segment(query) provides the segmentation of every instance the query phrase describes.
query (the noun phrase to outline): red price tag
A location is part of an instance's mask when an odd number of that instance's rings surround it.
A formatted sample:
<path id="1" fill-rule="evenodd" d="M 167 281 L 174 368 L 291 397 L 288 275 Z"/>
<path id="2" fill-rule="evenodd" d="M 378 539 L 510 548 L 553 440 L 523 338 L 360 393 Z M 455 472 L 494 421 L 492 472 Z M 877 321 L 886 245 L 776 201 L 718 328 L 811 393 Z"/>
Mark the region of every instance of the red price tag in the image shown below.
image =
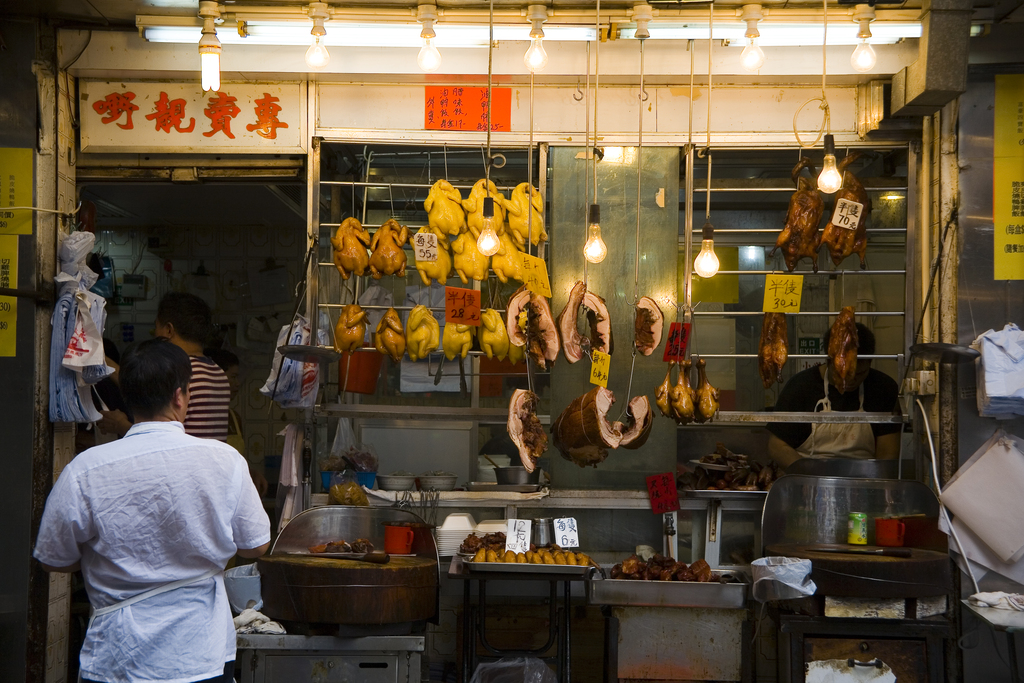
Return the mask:
<path id="1" fill-rule="evenodd" d="M 671 472 L 648 476 L 646 480 L 652 512 L 656 514 L 662 514 L 679 510 L 680 508 L 675 478 Z"/>
<path id="2" fill-rule="evenodd" d="M 474 290 L 455 287 L 445 287 L 445 323 L 459 323 L 477 326 L 481 324 L 480 314 L 481 292 Z"/>
<path id="3" fill-rule="evenodd" d="M 664 351 L 663 362 L 679 362 L 684 361 L 691 330 L 691 323 L 674 323 L 670 323 L 670 328 Z"/>

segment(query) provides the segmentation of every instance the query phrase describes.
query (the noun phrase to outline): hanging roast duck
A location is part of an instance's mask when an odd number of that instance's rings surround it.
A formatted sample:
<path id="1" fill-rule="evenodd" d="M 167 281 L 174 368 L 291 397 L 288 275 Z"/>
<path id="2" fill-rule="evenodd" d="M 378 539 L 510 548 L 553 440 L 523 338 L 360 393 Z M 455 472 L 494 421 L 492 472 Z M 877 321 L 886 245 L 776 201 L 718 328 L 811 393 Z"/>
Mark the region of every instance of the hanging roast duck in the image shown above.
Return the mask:
<path id="1" fill-rule="evenodd" d="M 853 253 L 859 254 L 861 270 L 866 268 L 865 256 L 867 240 L 866 232 L 868 219 L 871 211 L 871 201 L 869 195 L 852 171 L 848 171 L 847 167 L 861 156 L 859 152 L 846 155 L 839 163 L 837 167 L 843 178 L 842 186 L 835 196 L 837 207 L 841 199 L 860 204 L 857 215 L 850 218 L 852 224 L 845 227 L 835 225 L 832 221 L 828 221 L 821 237 L 820 244 L 827 246 L 833 263 L 836 266 Z"/>
<path id="2" fill-rule="evenodd" d="M 857 353 L 859 345 L 859 340 L 855 322 L 855 307 L 849 306 L 842 309 L 834 322 L 829 335 L 829 344 L 827 352 L 832 365 L 833 382 L 840 393 L 844 393 L 850 389 L 857 371 Z"/>
<path id="3" fill-rule="evenodd" d="M 769 388 L 775 382 L 783 382 L 782 370 L 788 358 L 788 333 L 785 313 L 777 312 L 766 312 L 764 315 L 758 353 L 759 371 L 765 388 Z"/>
<path id="4" fill-rule="evenodd" d="M 699 386 L 696 391 L 697 408 L 694 417 L 697 422 L 710 422 L 718 412 L 720 392 L 717 388 L 713 387 L 708 380 L 706 372 L 706 362 L 702 358 L 697 361 L 698 379 Z"/>
<path id="5" fill-rule="evenodd" d="M 672 416 L 680 424 L 685 425 L 695 421 L 704 422 L 698 417 L 697 402 L 698 398 L 696 392 L 690 385 L 691 360 L 687 359 L 680 362 L 677 381 L 669 393 L 669 400 Z"/>
<path id="6" fill-rule="evenodd" d="M 672 411 L 670 403 L 671 383 L 671 378 L 672 364 L 670 363 L 663 383 L 656 388 L 655 402 L 662 414 L 666 417 L 675 419 Z"/>
<path id="7" fill-rule="evenodd" d="M 824 204 L 813 179 L 799 175 L 804 167 L 810 168 L 811 176 L 815 176 L 815 169 L 810 159 L 804 156 L 792 170 L 791 177 L 798 190 L 791 196 L 785 225 L 769 255 L 770 257 L 780 248 L 789 271 L 793 271 L 801 258 L 808 257 L 812 259 L 814 272 L 818 270 L 816 255 L 819 247 L 819 224 L 824 211 Z"/>

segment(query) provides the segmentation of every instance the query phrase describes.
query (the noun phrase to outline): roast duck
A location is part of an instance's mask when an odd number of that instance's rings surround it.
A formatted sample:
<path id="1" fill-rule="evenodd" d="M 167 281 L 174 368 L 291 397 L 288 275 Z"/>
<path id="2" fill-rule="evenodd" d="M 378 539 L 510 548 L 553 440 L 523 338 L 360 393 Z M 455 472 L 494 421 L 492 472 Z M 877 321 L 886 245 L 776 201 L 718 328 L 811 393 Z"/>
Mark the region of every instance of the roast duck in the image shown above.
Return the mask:
<path id="1" fill-rule="evenodd" d="M 570 293 L 565 307 L 558 317 L 558 329 L 561 335 L 563 352 L 569 364 L 580 360 L 584 354 L 583 343 L 587 344 L 591 350 L 597 350 L 610 354 L 613 350 L 613 343 L 610 316 L 604 299 L 592 292 L 586 290 L 586 285 L 581 281 L 577 281 Z M 584 343 L 584 338 L 578 331 L 576 323 L 581 305 L 586 308 L 589 327 L 589 335 Z"/>
<path id="2" fill-rule="evenodd" d="M 425 305 L 417 305 L 410 313 L 406 325 L 406 347 L 411 361 L 417 361 L 426 357 L 430 353 L 437 350 L 440 339 L 440 327 L 432 312 Z"/>
<path id="3" fill-rule="evenodd" d="M 689 565 L 659 554 L 655 554 L 645 562 L 634 554 L 611 568 L 610 579 L 625 580 L 681 581 L 688 582 L 712 582 L 716 579 L 709 564 L 701 558 Z"/>
<path id="4" fill-rule="evenodd" d="M 801 176 L 801 172 L 805 167 L 809 168 L 812 176 L 816 176 L 814 167 L 810 159 L 803 156 L 793 169 L 791 175 L 797 191 L 791 196 L 785 225 L 769 255 L 770 257 L 780 248 L 789 271 L 793 271 L 800 259 L 807 257 L 811 258 L 814 272 L 818 270 L 816 257 L 819 246 L 819 226 L 824 210 L 824 203 L 819 194 L 813 177 Z"/>
<path id="5" fill-rule="evenodd" d="M 475 329 L 475 327 L 467 324 L 451 322 L 446 322 L 444 329 L 442 340 L 442 346 L 445 356 L 449 360 L 454 360 L 457 356 L 461 358 L 465 358 L 472 347 Z"/>
<path id="6" fill-rule="evenodd" d="M 429 192 L 427 198 L 424 202 L 424 208 L 428 215 L 428 226 L 432 232 L 440 237 L 444 235 L 456 236 L 466 231 L 466 219 L 460 191 L 451 185 L 449 181 L 441 179 L 434 183 Z"/>
<path id="7" fill-rule="evenodd" d="M 374 345 L 378 352 L 388 356 L 396 363 L 400 362 L 406 347 L 405 333 L 398 312 L 393 308 L 389 308 L 381 319 L 374 335 Z"/>
<path id="8" fill-rule="evenodd" d="M 371 245 L 371 236 L 362 226 L 359 220 L 349 217 L 342 222 L 331 239 L 333 250 L 333 262 L 342 278 L 347 280 L 353 273 L 358 276 L 364 275 L 369 264 L 369 256 L 366 248 Z"/>
<path id="9" fill-rule="evenodd" d="M 634 328 L 636 349 L 644 356 L 650 356 L 659 345 L 662 337 L 664 324 L 664 317 L 657 303 L 649 297 L 644 296 L 637 302 Z"/>
<path id="10" fill-rule="evenodd" d="M 452 258 L 448 250 L 449 245 L 447 237 L 438 236 L 437 260 L 433 262 L 427 261 L 416 261 L 416 265 L 419 275 L 424 286 L 429 286 L 432 279 L 437 281 L 440 285 L 444 285 L 452 271 Z M 427 226 L 423 226 L 416 234 L 421 234 L 434 232 Z"/>
<path id="11" fill-rule="evenodd" d="M 461 202 L 466 214 L 466 224 L 474 240 L 478 238 L 483 227 L 483 210 L 484 198 L 490 195 L 494 200 L 494 214 L 493 218 L 497 233 L 502 233 L 505 220 L 505 207 L 507 201 L 503 195 L 498 192 L 495 184 L 491 180 L 481 179 L 474 184 L 467 198 Z"/>
<path id="12" fill-rule="evenodd" d="M 537 461 L 547 449 L 547 436 L 537 416 L 539 397 L 531 391 L 520 389 L 516 389 L 511 397 L 507 427 L 509 435 L 513 442 L 517 446 L 522 464 L 528 472 L 533 472 Z"/>
<path id="13" fill-rule="evenodd" d="M 343 307 L 340 314 L 334 330 L 335 336 L 334 349 L 340 352 L 353 352 L 357 349 L 361 348 L 365 337 L 367 313 L 357 304 L 350 304 Z"/>
<path id="14" fill-rule="evenodd" d="M 672 364 L 669 364 L 665 379 L 661 385 L 656 388 L 655 398 L 655 402 L 662 414 L 667 417 L 674 419 L 674 415 L 671 409 L 670 403 L 671 381 L 671 376 Z"/>
<path id="15" fill-rule="evenodd" d="M 522 281 L 523 277 L 522 270 L 522 259 L 520 251 L 507 229 L 499 237 L 499 245 L 498 252 L 491 257 L 491 268 L 502 283 L 506 283 L 510 280 Z"/>
<path id="16" fill-rule="evenodd" d="M 829 337 L 829 345 L 827 351 L 832 367 L 833 381 L 838 391 L 843 394 L 850 389 L 857 371 L 857 352 L 859 341 L 854 316 L 854 307 L 850 306 L 842 309 L 832 326 Z"/>
<path id="17" fill-rule="evenodd" d="M 500 313 L 493 309 L 486 309 L 481 314 L 481 325 L 478 331 L 479 343 L 482 350 L 488 358 L 496 358 L 503 361 L 509 353 L 510 344 L 505 322 Z"/>
<path id="18" fill-rule="evenodd" d="M 506 325 L 510 343 L 515 346 L 526 347 L 526 352 L 541 370 L 549 369 L 556 359 L 560 349 L 559 337 L 547 298 L 533 293 L 524 286 L 518 289 L 509 300 L 507 307 Z"/>
<path id="19" fill-rule="evenodd" d="M 706 363 L 703 359 L 699 359 L 696 364 L 698 372 L 698 382 L 699 386 L 696 391 L 696 397 L 697 409 L 694 416 L 695 420 L 700 423 L 712 421 L 719 409 L 719 403 L 720 391 L 711 385 L 707 378 L 706 369 Z"/>
<path id="20" fill-rule="evenodd" d="M 867 241 L 866 233 L 868 218 L 871 211 L 871 200 L 863 186 L 852 172 L 845 169 L 860 156 L 860 152 L 846 155 L 839 163 L 837 167 L 843 178 L 843 184 L 835 196 L 836 204 L 842 199 L 860 204 L 861 208 L 851 227 L 839 227 L 828 220 L 819 243 L 828 247 L 833 264 L 837 266 L 853 253 L 859 254 L 861 270 L 866 268 L 865 256 Z"/>
<path id="21" fill-rule="evenodd" d="M 690 384 L 690 372 L 692 364 L 691 360 L 687 359 L 678 363 L 678 371 L 677 382 L 668 392 L 670 415 L 680 424 L 686 425 L 696 420 L 703 422 L 698 418 L 697 405 L 697 394 Z M 665 382 L 667 384 L 670 376 L 667 374 Z"/>
<path id="22" fill-rule="evenodd" d="M 758 352 L 759 371 L 765 388 L 769 388 L 775 382 L 783 382 L 782 370 L 788 358 L 788 338 L 787 325 L 785 313 L 777 312 L 766 312 L 764 316 Z"/>
<path id="23" fill-rule="evenodd" d="M 407 258 L 402 246 L 408 241 L 409 233 L 407 226 L 401 226 L 394 219 L 390 219 L 377 230 L 373 236 L 371 244 L 372 253 L 369 260 L 369 266 L 371 274 L 374 279 L 379 279 L 384 275 L 397 275 L 404 278 Z"/>
<path id="24" fill-rule="evenodd" d="M 481 281 L 486 280 L 490 263 L 490 257 L 483 255 L 477 247 L 477 238 L 467 232 L 460 235 L 452 244 L 452 250 L 454 254 L 454 268 L 463 283 L 468 283 L 470 279 Z"/>
<path id="25" fill-rule="evenodd" d="M 506 203 L 508 218 L 508 226 L 513 235 L 518 247 L 525 248 L 528 238 L 534 246 L 548 239 L 543 220 L 543 201 L 538 190 L 524 182 L 516 186 L 511 194 L 511 198 Z M 532 228 L 530 223 L 532 211 Z"/>

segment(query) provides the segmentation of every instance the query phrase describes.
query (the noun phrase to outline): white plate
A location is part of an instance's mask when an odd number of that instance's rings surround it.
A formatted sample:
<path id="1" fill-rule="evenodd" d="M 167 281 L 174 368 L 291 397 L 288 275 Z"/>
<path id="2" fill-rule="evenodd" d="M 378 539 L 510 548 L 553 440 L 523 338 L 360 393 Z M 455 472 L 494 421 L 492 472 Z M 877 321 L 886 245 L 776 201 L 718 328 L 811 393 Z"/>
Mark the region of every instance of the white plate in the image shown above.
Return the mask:
<path id="1" fill-rule="evenodd" d="M 438 529 L 439 531 L 458 530 L 464 530 L 471 531 L 475 528 L 476 524 L 474 517 L 468 513 L 452 513 L 447 516 L 442 524 Z"/>

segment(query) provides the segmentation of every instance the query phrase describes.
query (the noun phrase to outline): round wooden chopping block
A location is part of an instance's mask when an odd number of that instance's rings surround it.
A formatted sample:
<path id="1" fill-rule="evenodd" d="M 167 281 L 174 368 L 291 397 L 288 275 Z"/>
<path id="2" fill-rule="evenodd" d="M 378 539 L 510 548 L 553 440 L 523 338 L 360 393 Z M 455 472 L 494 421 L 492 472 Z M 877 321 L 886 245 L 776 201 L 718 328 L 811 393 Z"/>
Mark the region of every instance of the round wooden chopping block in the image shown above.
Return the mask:
<path id="1" fill-rule="evenodd" d="M 911 557 L 907 558 L 873 555 L 821 552 L 820 548 L 844 549 L 852 546 L 830 545 L 777 544 L 766 547 L 766 555 L 793 557 L 812 560 L 811 577 L 817 587 L 817 595 L 844 597 L 911 598 L 945 595 L 952 591 L 952 562 L 948 554 L 917 548 L 910 549 Z M 874 546 L 853 546 L 873 550 Z"/>
<path id="2" fill-rule="evenodd" d="M 258 566 L 262 579 L 263 613 L 273 619 L 302 622 L 361 625 L 382 625 L 430 619 L 437 612 L 437 565 L 435 561 L 420 557 L 392 557 L 389 563 L 382 565 L 352 560 L 290 555 L 271 555 L 258 559 Z"/>

